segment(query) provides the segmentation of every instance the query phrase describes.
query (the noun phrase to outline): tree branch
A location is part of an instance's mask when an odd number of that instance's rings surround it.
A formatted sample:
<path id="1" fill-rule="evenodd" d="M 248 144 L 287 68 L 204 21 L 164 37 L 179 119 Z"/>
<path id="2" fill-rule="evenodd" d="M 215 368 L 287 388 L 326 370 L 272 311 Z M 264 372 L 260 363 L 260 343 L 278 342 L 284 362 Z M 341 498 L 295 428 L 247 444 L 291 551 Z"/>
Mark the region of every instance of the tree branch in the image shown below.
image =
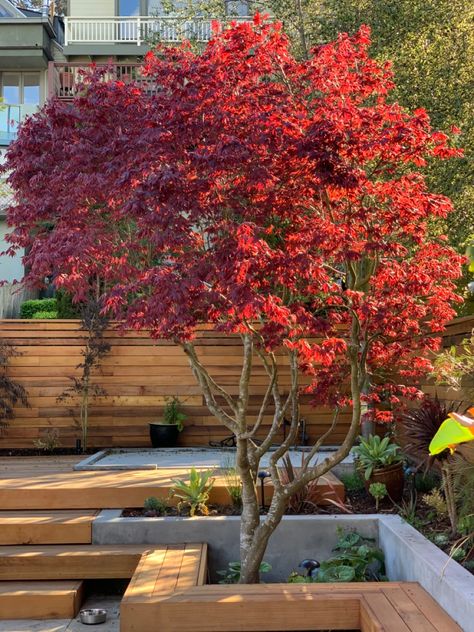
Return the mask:
<path id="1" fill-rule="evenodd" d="M 236 406 L 229 394 L 217 384 L 211 377 L 205 368 L 198 359 L 194 346 L 189 343 L 180 343 L 189 360 L 192 369 L 205 397 L 206 403 L 211 413 L 215 415 L 218 419 L 237 436 L 239 429 L 236 419 L 232 418 L 216 401 L 212 390 L 214 390 L 223 397 L 236 416 L 237 412 Z"/>

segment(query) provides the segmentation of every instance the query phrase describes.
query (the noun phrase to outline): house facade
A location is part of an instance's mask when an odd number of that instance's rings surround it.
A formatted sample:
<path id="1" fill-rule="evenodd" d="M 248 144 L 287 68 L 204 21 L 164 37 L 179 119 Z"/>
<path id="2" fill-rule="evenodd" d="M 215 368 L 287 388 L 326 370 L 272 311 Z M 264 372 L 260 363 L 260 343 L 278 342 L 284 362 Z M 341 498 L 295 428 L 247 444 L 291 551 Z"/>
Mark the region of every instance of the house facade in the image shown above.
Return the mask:
<path id="1" fill-rule="evenodd" d="M 78 74 L 91 63 L 110 65 L 114 76 L 124 79 L 139 79 L 141 58 L 156 41 L 175 45 L 185 38 L 203 45 L 211 38 L 213 17 L 184 14 L 184 7 L 189 5 L 186 0 L 175 1 L 173 13 L 166 11 L 162 0 L 68 0 L 66 15 L 56 15 L 53 1 L 41 11 L 17 8 L 8 0 L 0 0 L 0 162 L 3 161 L 8 145 L 15 140 L 20 123 L 44 104 L 50 98 L 72 99 Z M 12 286 L 4 286 L 0 291 L 0 317 L 15 317 L 24 295 L 15 288 L 12 297 Z M 22 252 L 15 257 L 0 257 L 0 280 L 10 282 L 21 279 L 23 275 Z M 249 2 L 242 0 L 222 0 L 221 19 L 225 14 L 229 20 L 247 20 L 250 12 Z M 12 198 L 4 177 L 0 177 L 0 253 L 6 248 L 5 235 L 8 231 L 5 220 L 5 210 Z"/>

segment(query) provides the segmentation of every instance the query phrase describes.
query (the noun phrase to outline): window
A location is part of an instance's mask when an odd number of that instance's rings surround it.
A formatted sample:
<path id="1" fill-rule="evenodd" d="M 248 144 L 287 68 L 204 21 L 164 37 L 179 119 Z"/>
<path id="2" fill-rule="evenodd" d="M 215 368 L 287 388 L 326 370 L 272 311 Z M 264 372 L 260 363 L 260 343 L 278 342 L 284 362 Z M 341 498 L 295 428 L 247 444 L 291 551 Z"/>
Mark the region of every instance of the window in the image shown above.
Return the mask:
<path id="1" fill-rule="evenodd" d="M 2 94 L 4 102 L 9 105 L 13 104 L 17 105 L 21 103 L 20 96 L 21 89 L 20 82 L 21 77 L 20 73 L 4 73 L 2 79 Z"/>
<path id="2" fill-rule="evenodd" d="M 23 103 L 25 104 L 38 106 L 40 103 L 40 96 L 39 73 L 24 73 L 23 78 Z"/>
<path id="3" fill-rule="evenodd" d="M 41 101 L 40 78 L 40 73 L 34 72 L 5 72 L 0 74 L 0 95 L 3 100 L 3 106 L 0 110 L 0 144 L 8 143 L 16 137 L 19 124 L 26 116 L 34 113 L 37 109 Z"/>
<path id="4" fill-rule="evenodd" d="M 119 0 L 118 5 L 119 12 L 119 16 L 125 17 L 128 16 L 136 16 L 140 15 L 140 0 Z"/>
<path id="5" fill-rule="evenodd" d="M 14 73 L 6 72 L 1 74 L 1 95 L 6 105 L 16 105 L 25 104 L 33 106 L 40 105 L 40 73 Z"/>
<path id="6" fill-rule="evenodd" d="M 226 6 L 226 15 L 231 16 L 236 16 L 234 17 L 240 16 L 244 17 L 249 15 L 249 11 L 248 2 L 240 0 L 226 0 L 225 4 Z"/>

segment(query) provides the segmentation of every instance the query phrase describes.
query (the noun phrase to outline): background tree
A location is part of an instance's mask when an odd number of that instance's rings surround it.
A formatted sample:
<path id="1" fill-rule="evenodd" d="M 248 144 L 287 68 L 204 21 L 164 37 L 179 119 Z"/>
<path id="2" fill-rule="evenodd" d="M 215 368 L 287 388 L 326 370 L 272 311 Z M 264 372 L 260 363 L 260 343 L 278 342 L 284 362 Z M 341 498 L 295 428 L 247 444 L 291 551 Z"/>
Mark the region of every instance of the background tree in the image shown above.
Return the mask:
<path id="1" fill-rule="evenodd" d="M 474 4 L 469 0 L 325 0 L 321 21 L 321 37 L 331 40 L 339 31 L 353 33 L 363 24 L 371 25 L 372 32 L 372 52 L 378 60 L 391 59 L 397 86 L 393 95 L 401 104 L 409 108 L 422 107 L 427 110 L 434 126 L 447 131 L 453 124 L 461 129 L 460 142 L 464 149 L 464 156 L 448 162 L 429 161 L 426 172 L 429 184 L 433 189 L 451 197 L 456 211 L 445 220 L 450 241 L 460 252 L 464 251 L 474 223 L 474 110 L 472 98 L 474 83 Z M 466 271 L 464 286 L 468 279 Z"/>
<path id="2" fill-rule="evenodd" d="M 419 169 L 430 159 L 458 156 L 443 133 L 432 131 L 425 110 L 409 113 L 388 98 L 393 87 L 391 70 L 368 57 L 368 29 L 317 49 L 308 60 L 299 61 L 290 53 L 288 40 L 277 25 L 263 24 L 257 20 L 223 32 L 198 55 L 188 48 L 162 48 L 147 57 L 144 73 L 162 89 L 153 96 L 137 85 L 103 81 L 97 73 L 86 79 L 78 97 L 69 105 L 56 100 L 22 126 L 17 142 L 10 146 L 6 165 L 18 204 L 9 209 L 12 249 L 26 248 L 27 282 L 36 283 L 50 274 L 79 301 L 91 290 L 91 279 L 102 279 L 104 312 L 124 320 L 124 324 L 177 342 L 186 354 L 210 412 L 237 438 L 237 467 L 242 481 L 241 582 L 256 582 L 268 539 L 282 518 L 291 497 L 347 456 L 366 414 L 391 420 L 391 413 L 369 408 L 384 396 L 396 407 L 400 396 L 415 397 L 421 393 L 411 384 L 431 367 L 424 352 L 438 347 L 435 335 L 455 313 L 449 304 L 457 300 L 454 282 L 460 272 L 460 259 L 440 236 L 429 236 L 428 225 L 433 218 L 444 218 L 453 210 L 448 198 L 430 192 Z M 310 376 L 314 399 L 334 406 L 332 427 L 315 441 L 293 481 L 282 480 L 278 464 L 298 437 L 301 370 Z M 195 327 L 204 321 L 242 339 L 242 370 L 237 384 L 226 390 L 208 371 L 194 344 Z M 280 437 L 285 417 L 291 422 L 285 439 L 269 458 L 274 494 L 266 517 L 260 516 L 256 483 L 260 460 Z M 330 457 L 314 465 L 320 447 L 337 425 L 339 408 L 351 403 L 352 418 L 344 441 Z M 268 375 L 267 390 L 257 405 L 251 399 L 251 376 L 257 364 Z M 280 363 L 290 368 L 290 383 L 285 385 Z"/>

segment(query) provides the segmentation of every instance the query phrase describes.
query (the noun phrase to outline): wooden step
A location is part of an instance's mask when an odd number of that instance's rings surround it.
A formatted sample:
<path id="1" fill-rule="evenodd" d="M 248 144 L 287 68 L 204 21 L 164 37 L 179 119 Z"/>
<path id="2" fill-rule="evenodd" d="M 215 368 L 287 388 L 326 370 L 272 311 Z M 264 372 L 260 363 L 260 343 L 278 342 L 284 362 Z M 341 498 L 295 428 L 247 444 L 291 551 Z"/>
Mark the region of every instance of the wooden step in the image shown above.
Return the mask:
<path id="1" fill-rule="evenodd" d="M 48 466 L 40 467 L 30 464 L 28 468 L 9 465 L 6 458 L 7 464 L 3 469 L 0 460 L 0 475 L 2 482 L 0 489 L 0 508 L 7 510 L 32 510 L 95 509 L 141 507 L 146 497 L 155 496 L 166 500 L 174 484 L 173 478 L 189 479 L 189 469 L 177 468 L 153 470 L 143 470 L 75 471 Z M 318 480 L 316 490 L 316 502 L 325 505 L 330 504 L 330 499 L 344 501 L 344 485 L 331 472 Z M 215 484 L 211 490 L 210 503 L 227 505 L 230 501 L 225 478 L 220 471 L 215 471 Z M 272 496 L 272 485 L 268 479 L 265 485 L 265 499 L 268 504 Z"/>
<path id="2" fill-rule="evenodd" d="M 76 616 L 81 606 L 83 597 L 83 581 L 53 581 L 51 582 L 0 582 L 0 619 L 70 619 Z"/>
<path id="3" fill-rule="evenodd" d="M 92 523 L 97 513 L 96 511 L 77 511 L 66 510 L 62 511 L 0 511 L 0 545 L 47 544 L 89 544 L 92 540 Z"/>
<path id="4" fill-rule="evenodd" d="M 161 548 L 160 546 L 148 545 L 115 545 L 111 546 L 87 545 L 63 546 L 48 545 L 44 546 L 5 546 L 0 548 L 0 581 L 21 580 L 103 579 L 116 578 L 131 578 L 144 551 Z"/>

